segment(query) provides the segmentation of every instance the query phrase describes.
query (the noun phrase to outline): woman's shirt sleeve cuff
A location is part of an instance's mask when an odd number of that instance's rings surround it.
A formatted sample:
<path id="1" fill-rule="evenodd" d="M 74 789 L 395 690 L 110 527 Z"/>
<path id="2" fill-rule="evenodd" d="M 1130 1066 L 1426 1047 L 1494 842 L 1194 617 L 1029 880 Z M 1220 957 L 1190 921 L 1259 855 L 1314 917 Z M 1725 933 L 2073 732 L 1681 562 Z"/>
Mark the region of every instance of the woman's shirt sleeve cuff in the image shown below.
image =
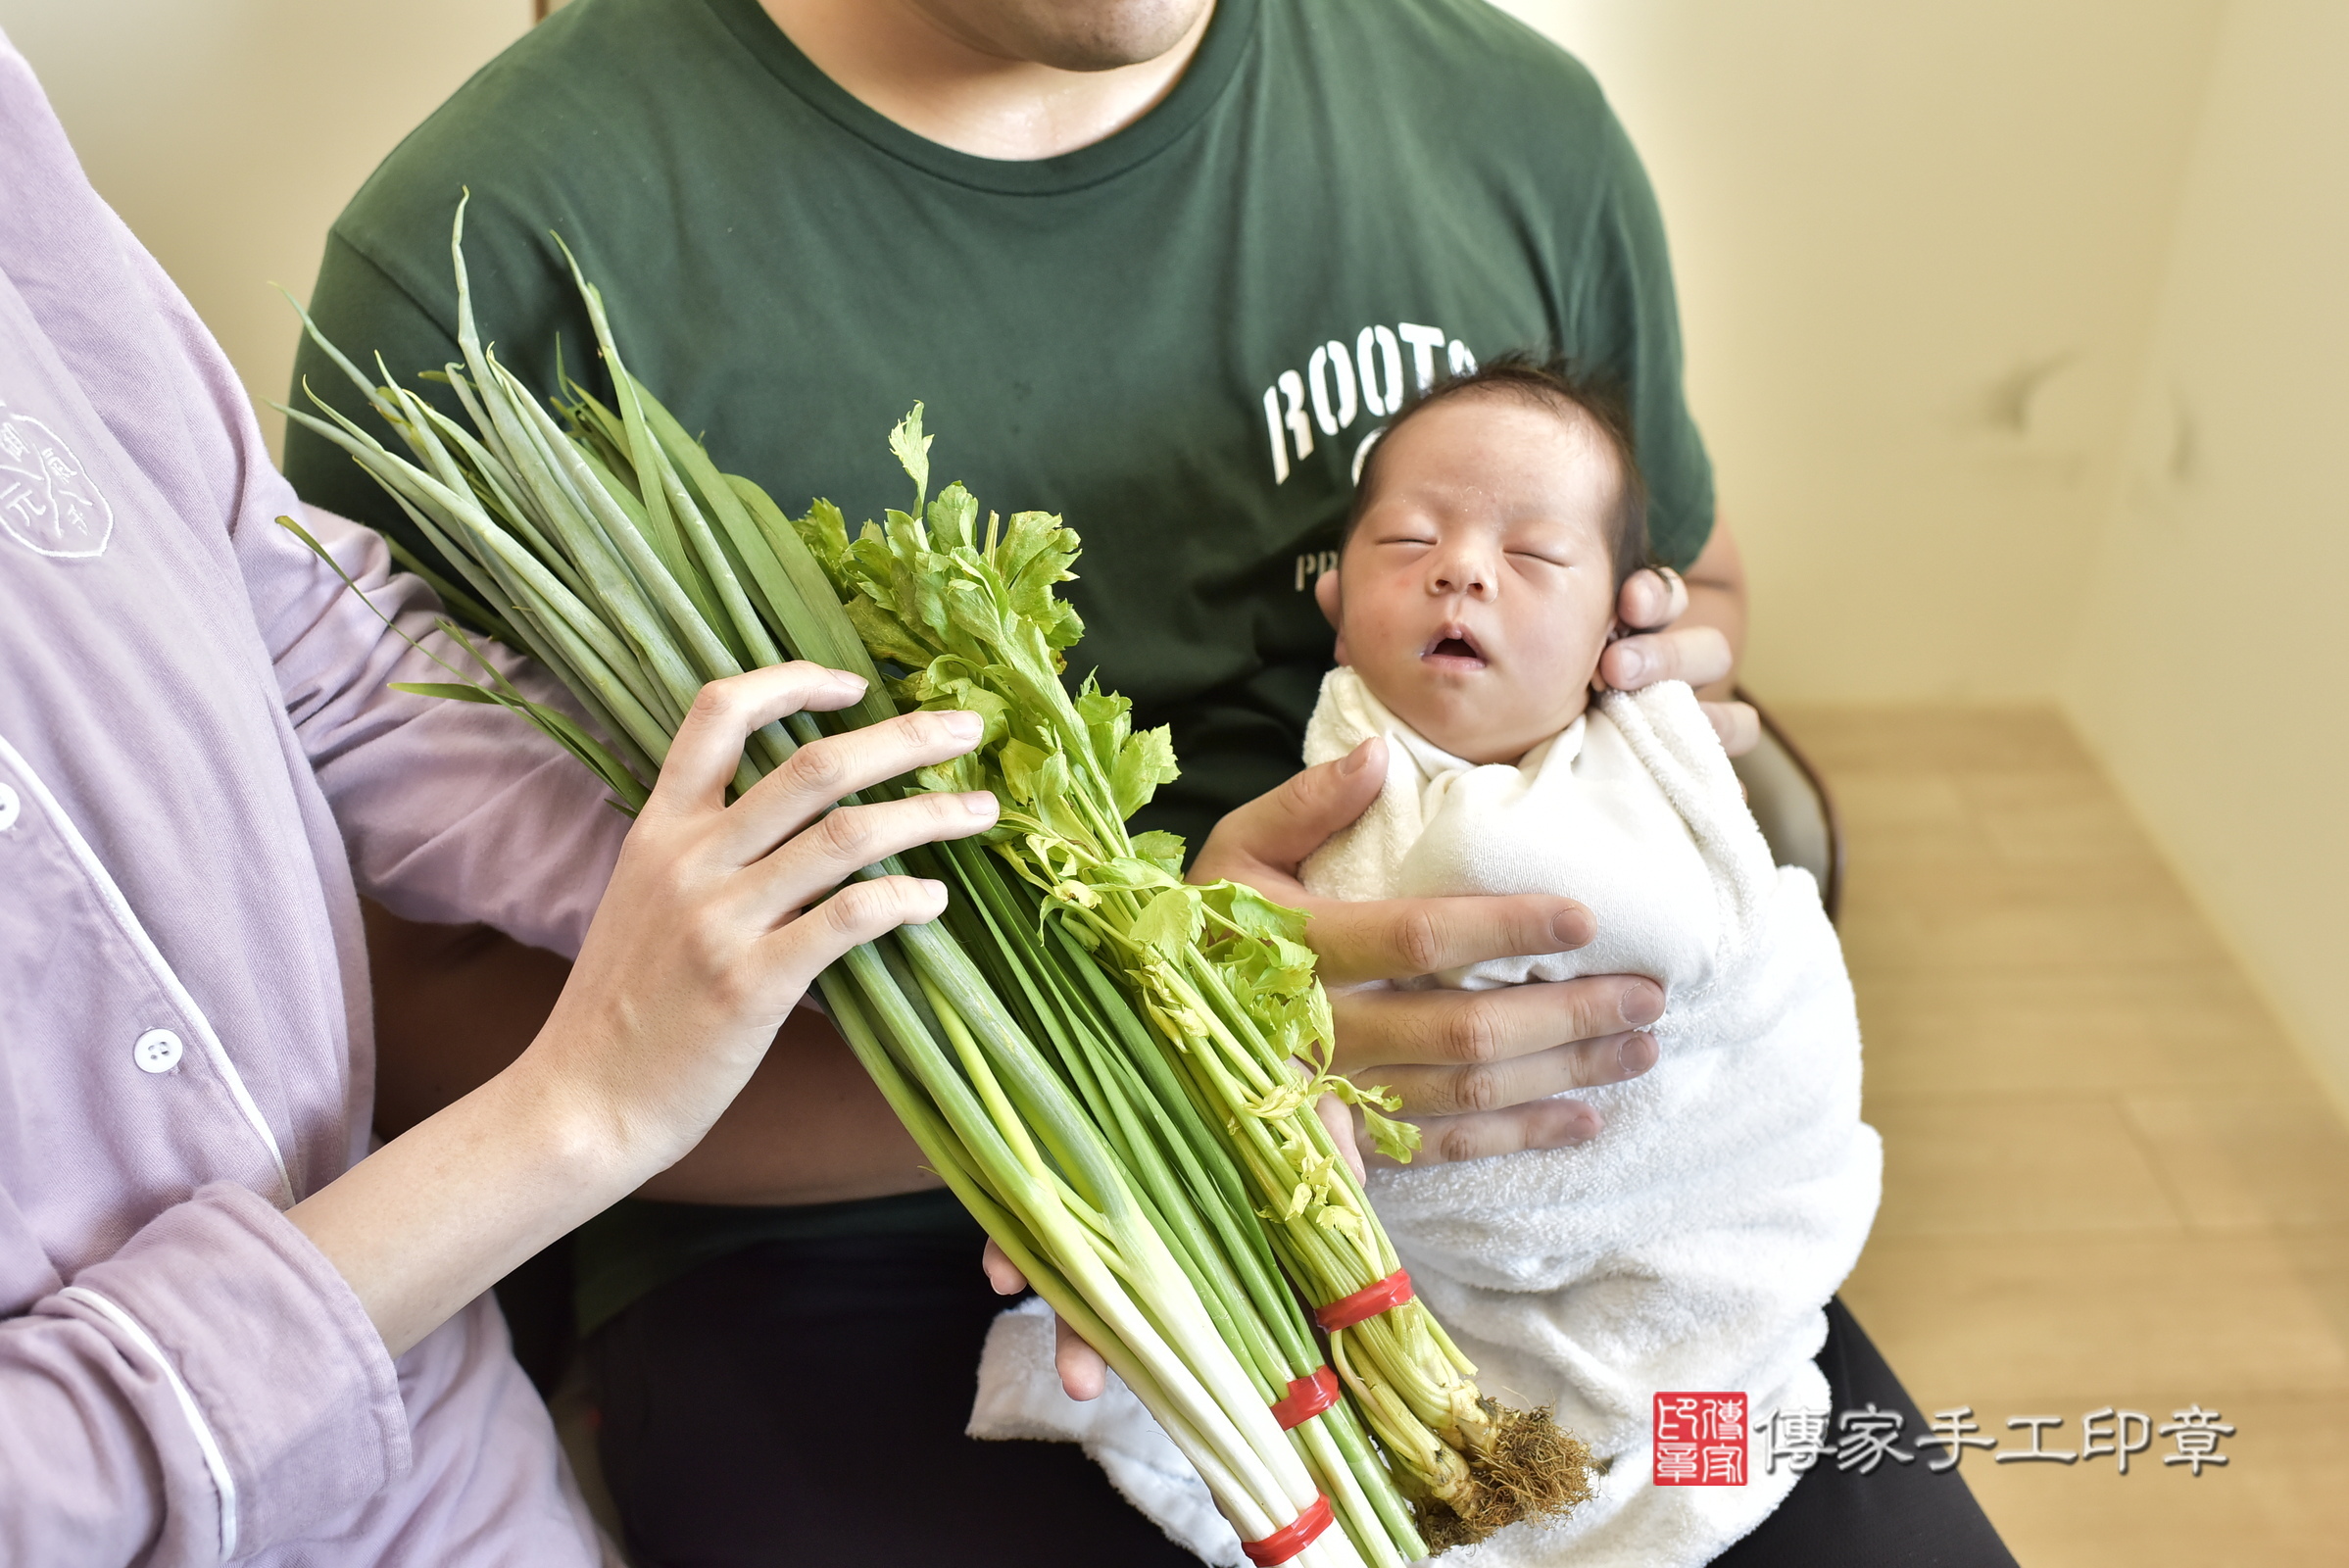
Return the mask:
<path id="1" fill-rule="evenodd" d="M 124 1397 L 148 1430 L 160 1467 L 167 1535 L 183 1535 L 202 1561 L 201 1537 L 216 1536 L 220 1560 L 310 1534 L 407 1474 L 411 1460 L 409 1430 L 394 1364 L 358 1299 L 329 1262 L 280 1211 L 241 1186 L 220 1182 L 159 1215 L 115 1253 L 34 1307 L 36 1313 L 80 1319 L 112 1343 Z M 211 1515 L 217 1529 L 195 1529 L 197 1512 Z"/>

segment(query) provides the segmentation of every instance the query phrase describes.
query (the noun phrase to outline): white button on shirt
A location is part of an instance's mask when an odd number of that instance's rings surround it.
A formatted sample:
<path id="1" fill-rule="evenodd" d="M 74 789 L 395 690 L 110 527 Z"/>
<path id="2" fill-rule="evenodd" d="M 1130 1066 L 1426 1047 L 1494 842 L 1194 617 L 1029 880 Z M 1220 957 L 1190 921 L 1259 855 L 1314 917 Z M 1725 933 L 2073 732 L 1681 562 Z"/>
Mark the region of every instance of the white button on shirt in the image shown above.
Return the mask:
<path id="1" fill-rule="evenodd" d="M 6 783 L 0 783 L 0 832 L 4 832 L 14 826 L 21 812 L 21 800 L 15 789 Z"/>
<path id="2" fill-rule="evenodd" d="M 150 1029 L 140 1036 L 134 1046 L 133 1060 L 142 1071 L 152 1074 L 169 1072 L 180 1062 L 184 1049 L 181 1038 L 170 1029 Z"/>

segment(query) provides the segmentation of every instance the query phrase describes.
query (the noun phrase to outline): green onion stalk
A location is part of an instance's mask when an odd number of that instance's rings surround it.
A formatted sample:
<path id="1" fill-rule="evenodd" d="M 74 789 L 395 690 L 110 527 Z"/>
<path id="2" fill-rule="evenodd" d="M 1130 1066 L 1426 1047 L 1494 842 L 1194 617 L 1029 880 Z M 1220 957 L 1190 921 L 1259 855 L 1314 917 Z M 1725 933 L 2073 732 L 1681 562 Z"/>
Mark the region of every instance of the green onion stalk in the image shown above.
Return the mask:
<path id="1" fill-rule="evenodd" d="M 1270 1410 L 1324 1361 L 1296 1293 L 1318 1303 L 1393 1254 L 1310 1107 L 1322 1092 L 1357 1100 L 1391 1143 L 1405 1133 L 1329 1069 L 1327 1014 L 1295 915 L 1240 888 L 1183 889 L 1180 841 L 1122 826 L 1175 767 L 1164 731 L 1131 734 L 1122 698 L 1058 683 L 1077 618 L 1052 592 L 1074 555 L 1074 536 L 1038 513 L 975 531 L 976 505 L 958 485 L 930 500 L 919 408 L 890 438 L 915 485 L 915 508 L 850 542 L 838 511 L 822 503 L 795 522 L 750 480 L 725 473 L 621 364 L 600 294 L 575 272 L 614 392 L 609 405 L 575 383 L 543 404 L 481 343 L 464 265 L 462 203 L 452 239 L 463 361 L 440 372 L 465 418 L 454 419 L 413 390 L 370 378 L 304 322 L 407 448 L 402 456 L 326 404 L 286 416 L 345 449 L 389 494 L 463 580 L 441 576 L 394 545 L 460 616 L 539 660 L 578 698 L 590 723 L 526 699 L 447 621 L 475 665 L 408 690 L 513 709 L 596 771 L 624 812 L 638 809 L 700 685 L 793 657 L 863 675 L 864 699 L 840 714 L 792 716 L 750 737 L 732 786 L 740 794 L 826 730 L 877 722 L 907 706 L 969 707 L 988 720 L 979 753 L 913 787 L 994 789 L 1006 809 L 991 840 L 935 847 L 870 869 L 938 875 L 954 890 L 945 918 L 854 951 L 818 981 L 837 1025 L 936 1170 L 1049 1301 L 1117 1371 L 1191 1460 L 1245 1542 L 1273 1538 L 1327 1500 L 1335 1523 L 1293 1559 L 1309 1564 L 1399 1564 L 1552 1505 L 1522 1480 L 1503 1485 L 1475 1420 L 1505 1421 L 1466 1381 L 1471 1370 L 1416 1302 L 1330 1338 L 1348 1396 L 1286 1431 Z M 886 602 L 858 589 L 886 579 Z"/>

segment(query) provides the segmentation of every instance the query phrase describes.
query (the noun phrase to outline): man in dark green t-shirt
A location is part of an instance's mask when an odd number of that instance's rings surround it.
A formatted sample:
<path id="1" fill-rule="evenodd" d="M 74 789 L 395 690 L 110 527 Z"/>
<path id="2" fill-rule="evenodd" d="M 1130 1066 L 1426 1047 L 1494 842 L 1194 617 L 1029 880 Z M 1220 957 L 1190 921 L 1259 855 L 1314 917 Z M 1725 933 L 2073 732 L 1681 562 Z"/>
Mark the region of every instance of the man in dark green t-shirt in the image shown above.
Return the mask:
<path id="1" fill-rule="evenodd" d="M 1569 56 L 1476 0 L 578 0 L 482 72 L 387 160 L 334 225 L 312 307 L 332 340 L 407 378 L 456 359 L 447 226 L 462 187 L 475 310 L 511 368 L 551 392 L 558 365 L 596 384 L 588 328 L 551 229 L 603 288 L 631 366 L 728 466 L 796 510 L 821 495 L 860 518 L 898 498 L 883 434 L 914 399 L 926 401 L 935 468 L 997 508 L 1057 511 L 1083 534 L 1081 662 L 1135 700 L 1138 723 L 1172 723 L 1184 772 L 1147 815 L 1206 849 L 1217 868 L 1272 885 L 1365 803 L 1360 779 L 1296 774 L 1302 728 L 1332 653 L 1311 581 L 1331 560 L 1363 448 L 1400 402 L 1438 376 L 1506 348 L 1560 350 L 1627 395 L 1659 555 L 1689 586 L 1644 576 L 1626 592 L 1630 624 L 1682 623 L 1611 651 L 1610 680 L 1725 679 L 1742 622 L 1742 577 L 1682 391 L 1680 334 L 1660 219 L 1639 164 L 1594 82 Z M 714 1201 L 623 1204 L 580 1239 L 580 1302 L 605 1398 L 604 1453 L 638 1549 L 657 1561 L 996 1561 L 972 1531 L 1007 1491 L 1075 1525 L 1067 1561 L 1148 1561 L 1157 1544 L 1048 1445 L 973 1446 L 956 1437 L 990 1302 L 968 1267 L 975 1231 L 932 1184 L 825 1027 L 803 1014 L 727 1125 L 652 1194 Z M 1431 1154 L 1466 1155 L 1590 1137 L 1598 1118 L 1555 1094 L 1644 1071 L 1661 998 L 1650 982 L 1613 978 L 1493 995 L 1339 998 L 1342 1062 L 1395 1084 L 1431 1129 Z M 1451 900 L 1445 908 L 1366 906 L 1315 918 L 1326 973 L 1359 979 L 1588 940 L 1588 918 L 1557 900 Z M 429 548 L 346 458 L 295 430 L 287 469 L 306 498 Z M 925 1496 L 918 1510 L 876 1508 L 863 1470 L 878 1444 Z M 299 372 L 357 416 L 348 387 L 306 346 Z M 1003 1560 L 1061 1560 L 1026 1537 L 1002 1543 Z"/>

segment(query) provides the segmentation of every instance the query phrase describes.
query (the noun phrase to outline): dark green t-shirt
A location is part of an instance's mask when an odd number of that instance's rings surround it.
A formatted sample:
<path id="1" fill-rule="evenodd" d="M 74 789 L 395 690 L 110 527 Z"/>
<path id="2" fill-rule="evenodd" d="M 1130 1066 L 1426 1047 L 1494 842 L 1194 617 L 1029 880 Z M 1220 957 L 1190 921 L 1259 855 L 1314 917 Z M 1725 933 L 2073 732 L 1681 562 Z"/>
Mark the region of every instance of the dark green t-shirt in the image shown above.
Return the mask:
<path id="1" fill-rule="evenodd" d="M 1636 155 L 1594 82 L 1570 56 L 1480 0 L 1222 0 L 1195 61 L 1164 101 L 1128 129 L 1070 155 L 1023 164 L 973 158 L 923 140 L 862 106 L 815 70 L 752 0 L 579 0 L 487 66 L 385 161 L 333 226 L 312 308 L 336 344 L 406 378 L 458 358 L 447 231 L 461 188 L 471 188 L 465 247 L 481 329 L 525 381 L 552 392 L 556 361 L 593 384 L 587 324 L 549 230 L 561 232 L 606 296 L 623 354 L 725 467 L 752 476 L 790 511 L 828 496 L 855 520 L 905 500 L 885 433 L 915 399 L 927 402 L 934 474 L 965 481 L 988 508 L 1059 512 L 1086 541 L 1072 595 L 1088 626 L 1073 662 L 1135 699 L 1137 724 L 1171 722 L 1184 772 L 1144 817 L 1198 841 L 1220 813 L 1291 775 L 1333 641 L 1308 590 L 1322 553 L 1334 548 L 1363 441 L 1413 385 L 1507 348 L 1562 351 L 1627 392 L 1659 557 L 1684 567 L 1701 551 L 1714 518 L 1710 467 L 1684 400 L 1676 308 L 1659 214 Z M 286 467 L 304 497 L 427 547 L 347 457 L 295 429 Z M 605 1305 L 666 1271 L 641 1223 L 613 1259 L 582 1256 L 584 1294 Z M 357 395 L 307 344 L 297 373 L 358 417 Z M 870 1222 L 921 1207 L 945 1224 L 952 1207 L 920 1199 L 882 1200 Z M 792 1216 L 766 1210 L 739 1221 L 770 1236 Z M 862 1222 L 829 1205 L 825 1227 Z"/>

